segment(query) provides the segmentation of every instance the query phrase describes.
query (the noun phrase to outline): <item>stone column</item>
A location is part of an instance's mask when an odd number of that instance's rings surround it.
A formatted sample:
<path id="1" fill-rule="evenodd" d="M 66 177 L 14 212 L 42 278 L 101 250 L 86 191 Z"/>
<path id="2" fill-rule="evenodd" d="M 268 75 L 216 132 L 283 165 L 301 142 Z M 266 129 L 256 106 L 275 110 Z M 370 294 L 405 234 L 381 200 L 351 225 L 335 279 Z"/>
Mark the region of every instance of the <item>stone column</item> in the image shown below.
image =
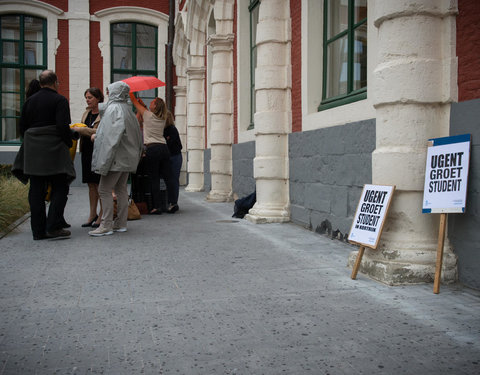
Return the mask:
<path id="1" fill-rule="evenodd" d="M 186 96 L 186 86 L 174 86 L 175 96 L 176 100 L 175 111 L 175 125 L 179 133 L 183 148 L 182 149 L 182 153 L 183 163 L 181 168 L 180 179 L 180 185 L 186 185 L 186 170 L 185 168 L 187 160 L 187 129 Z M 178 82 L 182 80 L 179 76 Z"/>
<path id="2" fill-rule="evenodd" d="M 412 283 L 431 282 L 434 277 L 439 215 L 421 214 L 427 142 L 429 138 L 441 137 L 449 135 L 449 114 L 450 104 L 456 97 L 455 18 L 456 2 L 427 0 L 383 0 L 374 2 L 373 21 L 378 31 L 378 58 L 373 85 L 369 83 L 368 94 L 373 95 L 376 112 L 376 149 L 373 154 L 373 184 L 396 184 L 396 190 L 378 250 L 366 252 L 362 262 L 361 272 L 390 285 Z M 456 258 L 450 246 L 446 243 L 442 274 L 444 282 L 454 281 L 456 277 Z M 355 254 L 350 257 L 351 264 Z"/>
<path id="3" fill-rule="evenodd" d="M 210 139 L 211 149 L 210 171 L 211 175 L 211 190 L 207 196 L 207 201 L 220 202 L 232 201 L 233 197 L 232 186 L 232 154 L 233 132 L 233 46 L 234 35 L 212 35 L 207 42 L 212 46 L 212 65 L 210 113 L 211 117 Z"/>
<path id="4" fill-rule="evenodd" d="M 291 39 L 289 0 L 262 0 L 259 10 L 259 21 L 257 29 L 257 67 L 255 76 L 256 100 L 256 112 L 254 118 L 256 149 L 256 155 L 254 161 L 254 176 L 256 180 L 257 202 L 245 218 L 255 223 L 289 222 L 289 181 L 288 158 L 288 135 L 291 130 L 291 65 L 290 61 Z"/>
<path id="5" fill-rule="evenodd" d="M 187 162 L 188 180 L 188 184 L 185 190 L 191 192 L 198 192 L 204 190 L 204 167 L 203 167 L 205 140 L 205 67 L 189 67 L 186 72 L 188 81 L 187 102 L 187 142 L 188 158 Z"/>

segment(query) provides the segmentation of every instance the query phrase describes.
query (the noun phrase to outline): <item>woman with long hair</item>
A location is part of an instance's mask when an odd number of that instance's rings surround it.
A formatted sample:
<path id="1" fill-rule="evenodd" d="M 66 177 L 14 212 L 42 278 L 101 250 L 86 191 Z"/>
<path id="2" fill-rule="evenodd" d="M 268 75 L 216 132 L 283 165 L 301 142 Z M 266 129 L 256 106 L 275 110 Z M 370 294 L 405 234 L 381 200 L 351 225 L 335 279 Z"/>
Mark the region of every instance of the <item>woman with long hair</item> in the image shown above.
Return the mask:
<path id="1" fill-rule="evenodd" d="M 170 154 L 164 134 L 168 110 L 163 99 L 156 97 L 150 104 L 148 109 L 141 105 L 134 95 L 130 92 L 130 97 L 134 106 L 143 118 L 143 137 L 146 149 L 145 161 L 150 180 L 153 207 L 149 214 L 161 214 L 160 197 L 160 178 L 163 178 L 167 187 L 168 200 L 170 205 L 168 210 L 178 210 L 177 199 L 175 196 L 175 189 L 171 175 L 170 158 Z"/>

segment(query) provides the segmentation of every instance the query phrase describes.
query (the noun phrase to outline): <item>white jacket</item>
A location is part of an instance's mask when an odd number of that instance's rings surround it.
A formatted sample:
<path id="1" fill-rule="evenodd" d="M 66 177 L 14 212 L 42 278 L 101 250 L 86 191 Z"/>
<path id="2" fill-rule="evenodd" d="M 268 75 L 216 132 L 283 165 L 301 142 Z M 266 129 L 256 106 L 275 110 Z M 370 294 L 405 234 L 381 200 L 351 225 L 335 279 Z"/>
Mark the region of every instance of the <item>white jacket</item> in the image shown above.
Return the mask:
<path id="1" fill-rule="evenodd" d="M 108 86 L 109 98 L 108 103 L 99 103 L 99 108 L 101 119 L 96 134 L 92 159 L 92 171 L 102 175 L 107 175 L 109 171 L 131 172 L 135 172 L 137 168 L 143 149 L 143 144 L 141 130 L 138 122 L 130 104 L 128 104 L 129 92 L 130 88 L 125 82 L 119 81 L 113 83 Z"/>

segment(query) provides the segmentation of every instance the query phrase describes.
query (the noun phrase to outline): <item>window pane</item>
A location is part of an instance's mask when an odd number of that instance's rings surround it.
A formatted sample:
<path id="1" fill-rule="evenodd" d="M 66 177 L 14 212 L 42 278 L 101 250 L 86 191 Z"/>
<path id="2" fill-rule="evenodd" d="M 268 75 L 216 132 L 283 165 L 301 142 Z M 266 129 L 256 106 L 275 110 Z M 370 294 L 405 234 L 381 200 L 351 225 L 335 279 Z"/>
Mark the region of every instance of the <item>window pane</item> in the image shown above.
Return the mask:
<path id="1" fill-rule="evenodd" d="M 327 38 L 330 39 L 348 28 L 348 0 L 330 0 L 328 4 L 328 33 Z"/>
<path id="2" fill-rule="evenodd" d="M 43 20 L 35 17 L 27 17 L 27 15 L 24 19 L 24 36 L 25 40 L 43 42 Z"/>
<path id="3" fill-rule="evenodd" d="M 367 26 L 368 25 L 364 24 L 355 30 L 354 51 L 354 90 L 356 90 L 367 86 Z"/>
<path id="4" fill-rule="evenodd" d="M 132 44 L 132 24 L 128 23 L 118 23 L 113 25 L 113 44 L 118 45 L 124 45 L 131 46 Z"/>
<path id="5" fill-rule="evenodd" d="M 129 77 L 131 76 L 130 74 L 122 73 L 114 73 L 113 76 L 113 81 L 111 82 L 116 82 Z"/>
<path id="6" fill-rule="evenodd" d="M 18 93 L 20 90 L 20 71 L 19 69 L 9 68 L 2 68 L 2 92 L 9 91 L 13 91 Z"/>
<path id="7" fill-rule="evenodd" d="M 155 58 L 156 50 L 154 49 L 138 48 L 137 51 L 137 61 L 136 68 L 139 70 L 155 70 Z"/>
<path id="8" fill-rule="evenodd" d="M 339 95 L 346 94 L 348 88 L 347 84 L 348 74 L 348 51 L 347 36 L 345 36 L 328 45 L 327 51 L 328 55 L 327 72 L 327 90 L 326 97 L 329 98 Z"/>
<path id="9" fill-rule="evenodd" d="M 34 79 L 38 79 L 39 76 L 42 70 L 27 69 L 26 68 L 24 72 L 25 76 L 25 91 L 26 93 L 29 83 Z"/>
<path id="10" fill-rule="evenodd" d="M 20 116 L 20 96 L 19 94 L 7 93 L 3 93 L 2 96 L 2 116 Z"/>
<path id="11" fill-rule="evenodd" d="M 27 65 L 41 65 L 43 62 L 43 43 L 29 42 L 25 42 L 25 53 L 24 57 L 25 61 L 24 63 Z"/>
<path id="12" fill-rule="evenodd" d="M 0 141 L 20 141 L 19 124 L 19 118 L 2 118 L 2 132 Z"/>
<path id="13" fill-rule="evenodd" d="M 20 38 L 20 17 L 18 16 L 2 16 L 1 19 L 2 24 L 1 37 L 3 39 L 12 39 L 19 40 Z"/>
<path id="14" fill-rule="evenodd" d="M 19 43 L 17 42 L 3 42 L 3 63 L 18 63 Z"/>
<path id="15" fill-rule="evenodd" d="M 129 47 L 113 47 L 114 52 L 113 55 L 114 55 L 113 62 L 113 68 L 116 69 L 131 69 L 132 67 L 132 49 Z"/>
<path id="16" fill-rule="evenodd" d="M 354 18 L 354 23 L 356 24 L 362 20 L 367 18 L 367 0 L 357 0 L 355 1 Z"/>
<path id="17" fill-rule="evenodd" d="M 151 26 L 137 24 L 136 29 L 136 39 L 137 47 L 155 47 L 155 28 Z"/>

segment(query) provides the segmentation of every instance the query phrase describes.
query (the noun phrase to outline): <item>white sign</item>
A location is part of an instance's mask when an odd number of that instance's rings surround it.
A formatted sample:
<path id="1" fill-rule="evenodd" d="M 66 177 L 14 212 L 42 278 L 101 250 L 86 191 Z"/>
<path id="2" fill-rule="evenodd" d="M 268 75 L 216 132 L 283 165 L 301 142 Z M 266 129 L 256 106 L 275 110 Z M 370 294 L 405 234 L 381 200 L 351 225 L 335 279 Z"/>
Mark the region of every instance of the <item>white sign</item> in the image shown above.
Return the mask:
<path id="1" fill-rule="evenodd" d="M 456 136 L 430 139 L 427 154 L 425 178 L 423 204 L 422 213 L 464 213 L 466 204 L 467 184 L 469 165 L 470 144 L 471 140 L 470 134 Z"/>
<path id="2" fill-rule="evenodd" d="M 362 193 L 351 228 L 348 239 L 352 242 L 357 243 L 375 249 L 377 246 L 386 216 L 395 188 L 395 186 L 369 185 L 364 185 Z"/>

